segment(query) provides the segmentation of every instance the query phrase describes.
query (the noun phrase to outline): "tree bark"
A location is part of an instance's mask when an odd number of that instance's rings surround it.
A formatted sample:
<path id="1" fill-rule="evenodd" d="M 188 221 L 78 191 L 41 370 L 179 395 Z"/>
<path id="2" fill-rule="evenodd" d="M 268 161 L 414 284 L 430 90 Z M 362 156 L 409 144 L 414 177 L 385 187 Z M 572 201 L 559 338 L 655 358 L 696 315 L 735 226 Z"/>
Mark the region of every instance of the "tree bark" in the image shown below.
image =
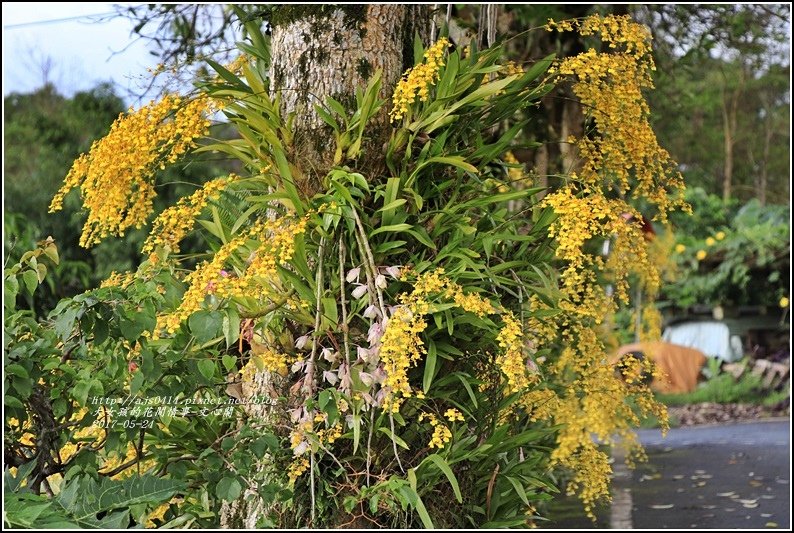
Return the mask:
<path id="1" fill-rule="evenodd" d="M 358 5 L 282 6 L 274 16 L 274 28 L 272 36 L 272 92 L 280 96 L 282 114 L 295 112 L 293 161 L 300 161 L 308 182 L 302 188 L 309 194 L 317 192 L 320 178 L 325 175 L 331 163 L 334 152 L 330 129 L 315 111 L 315 105 L 324 106 L 328 96 L 336 99 L 350 112 L 356 108 L 355 94 L 357 89 L 363 89 L 376 70 L 382 70 L 381 98 L 389 99 L 400 76 L 413 62 L 412 46 L 415 33 L 426 33 L 430 21 L 427 7 L 398 4 Z M 381 160 L 382 146 L 388 135 L 388 112 L 391 106 L 385 105 L 369 126 L 370 149 L 376 149 Z"/>
<path id="2" fill-rule="evenodd" d="M 578 149 L 574 143 L 569 142 L 570 136 L 578 140 L 582 138 L 584 134 L 584 116 L 581 105 L 578 100 L 572 98 L 563 101 L 562 117 L 560 127 L 559 145 L 561 157 L 562 173 L 568 173 L 575 172 L 581 165 Z"/>
<path id="3" fill-rule="evenodd" d="M 739 99 L 744 89 L 744 83 L 746 79 L 746 74 L 743 66 L 740 71 L 740 78 L 737 86 L 728 95 L 727 88 L 727 78 L 723 72 L 724 80 L 724 84 L 722 92 L 722 108 L 724 140 L 723 196 L 723 200 L 727 201 L 731 198 L 732 192 L 732 181 L 734 162 L 734 146 L 736 141 L 738 108 Z"/>
<path id="4" fill-rule="evenodd" d="M 413 42 L 415 33 L 424 39 L 429 31 L 430 21 L 428 6 L 386 4 L 376 5 L 284 5 L 274 12 L 271 46 L 271 92 L 280 97 L 282 118 L 294 112 L 292 127 L 294 138 L 290 159 L 304 174 L 297 186 L 308 196 L 318 192 L 321 179 L 331 167 L 334 151 L 333 131 L 318 117 L 314 105 L 324 105 L 328 97 L 333 97 L 352 113 L 356 106 L 355 94 L 357 89 L 363 89 L 376 70 L 382 70 L 380 98 L 389 99 L 403 72 L 413 64 Z M 255 528 L 260 519 L 267 511 L 267 506 L 251 486 L 237 501 L 223 504 L 221 511 L 221 528 Z M 383 145 L 390 132 L 388 112 L 390 107 L 387 103 L 368 126 L 369 139 L 361 152 L 373 154 L 373 159 L 383 159 Z M 250 382 L 243 383 L 243 398 L 272 396 L 273 390 L 281 388 L 278 377 L 266 372 L 258 372 Z M 246 411 L 249 416 L 265 422 L 283 417 L 286 413 L 276 413 L 262 405 L 252 405 Z M 366 176 L 377 176 L 379 170 L 366 165 L 369 161 L 365 155 L 358 165 L 367 169 Z M 268 467 L 266 458 L 256 466 L 258 474 Z"/>

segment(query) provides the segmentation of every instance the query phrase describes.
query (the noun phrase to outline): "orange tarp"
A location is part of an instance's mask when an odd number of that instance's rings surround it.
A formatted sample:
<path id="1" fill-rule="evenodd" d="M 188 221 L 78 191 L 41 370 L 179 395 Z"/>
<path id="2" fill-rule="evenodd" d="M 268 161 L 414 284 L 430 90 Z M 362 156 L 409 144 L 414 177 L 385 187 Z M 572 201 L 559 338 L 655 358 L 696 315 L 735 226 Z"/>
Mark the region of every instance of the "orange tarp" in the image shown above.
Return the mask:
<path id="1" fill-rule="evenodd" d="M 651 383 L 651 389 L 661 393 L 684 393 L 693 391 L 696 387 L 701 370 L 707 359 L 705 355 L 699 350 L 660 341 L 630 344 L 622 346 L 618 351 L 616 361 L 629 352 L 641 352 L 646 358 L 650 358 L 664 377 L 654 379 Z"/>

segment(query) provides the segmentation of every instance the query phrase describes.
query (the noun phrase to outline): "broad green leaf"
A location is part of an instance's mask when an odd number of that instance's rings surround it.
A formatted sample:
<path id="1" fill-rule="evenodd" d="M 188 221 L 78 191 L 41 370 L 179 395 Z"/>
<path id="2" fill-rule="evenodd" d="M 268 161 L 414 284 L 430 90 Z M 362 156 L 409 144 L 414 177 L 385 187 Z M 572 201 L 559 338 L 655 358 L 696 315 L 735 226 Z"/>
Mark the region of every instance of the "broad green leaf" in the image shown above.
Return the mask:
<path id="1" fill-rule="evenodd" d="M 197 362 L 197 366 L 201 374 L 210 382 L 214 377 L 216 372 L 216 364 L 214 360 L 208 359 L 202 359 Z"/>
<path id="2" fill-rule="evenodd" d="M 221 479 L 216 486 L 215 494 L 219 498 L 226 501 L 233 501 L 237 499 L 242 492 L 242 486 L 236 477 L 227 476 Z"/>
<path id="3" fill-rule="evenodd" d="M 22 276 L 25 286 L 29 294 L 34 294 L 35 290 L 38 285 L 38 276 L 36 270 L 26 270 Z"/>
<path id="4" fill-rule="evenodd" d="M 191 332 L 195 336 L 198 343 L 203 344 L 222 335 L 223 315 L 218 311 L 201 310 L 192 313 L 188 319 L 188 325 Z"/>

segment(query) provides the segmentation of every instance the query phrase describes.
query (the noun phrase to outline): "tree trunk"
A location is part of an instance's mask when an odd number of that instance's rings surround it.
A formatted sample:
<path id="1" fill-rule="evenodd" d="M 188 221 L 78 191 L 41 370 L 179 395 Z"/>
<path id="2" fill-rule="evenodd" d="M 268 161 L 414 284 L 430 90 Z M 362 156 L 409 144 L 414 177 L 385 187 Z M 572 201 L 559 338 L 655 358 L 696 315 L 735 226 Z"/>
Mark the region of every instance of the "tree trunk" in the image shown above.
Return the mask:
<path id="1" fill-rule="evenodd" d="M 429 13 L 425 7 L 399 4 L 381 5 L 306 5 L 282 6 L 274 15 L 272 41 L 272 91 L 281 96 L 281 113 L 295 112 L 293 161 L 300 161 L 306 176 L 302 189 L 309 194 L 317 192 L 320 179 L 328 171 L 334 152 L 331 131 L 315 111 L 314 105 L 324 106 L 327 97 L 333 97 L 349 111 L 356 108 L 355 89 L 363 89 L 373 74 L 380 69 L 382 73 L 381 98 L 389 99 L 397 82 L 404 71 L 413 64 L 413 37 L 421 28 L 425 33 L 429 24 Z M 385 105 L 369 127 L 370 148 L 382 159 L 382 146 L 388 135 L 388 112 L 391 106 Z"/>
<path id="2" fill-rule="evenodd" d="M 334 151 L 334 142 L 331 129 L 318 117 L 314 105 L 323 105 L 328 97 L 336 98 L 350 113 L 356 108 L 355 91 L 364 88 L 377 69 L 382 69 L 381 98 L 389 99 L 397 82 L 405 70 L 413 65 L 413 42 L 415 33 L 425 38 L 430 26 L 429 12 L 426 6 L 388 4 L 379 5 L 285 5 L 275 11 L 271 22 L 274 27 L 271 43 L 271 91 L 280 97 L 282 117 L 295 113 L 292 128 L 294 139 L 290 159 L 303 173 L 303 178 L 297 184 L 306 196 L 317 192 L 322 178 L 330 168 Z M 236 501 L 223 504 L 221 512 L 221 528 L 254 528 L 268 508 L 251 487 Z M 368 126 L 369 140 L 361 152 L 373 154 L 373 159 L 382 159 L 383 145 L 390 133 L 388 113 L 391 105 L 386 104 Z M 270 396 L 279 388 L 278 377 L 265 372 L 258 372 L 250 382 L 243 383 L 244 398 Z M 247 415 L 266 422 L 286 415 L 270 411 L 264 405 L 251 405 Z M 359 166 L 366 169 L 369 176 L 376 176 L 379 170 L 367 167 L 368 160 L 365 155 Z M 266 460 L 256 466 L 257 473 L 262 473 L 267 466 Z"/>
<path id="3" fill-rule="evenodd" d="M 744 84 L 746 77 L 745 68 L 741 68 L 738 85 L 727 95 L 727 78 L 725 78 L 722 94 L 722 106 L 724 141 L 724 158 L 723 181 L 723 200 L 727 201 L 731 198 L 732 190 L 732 180 L 734 161 L 734 146 L 736 141 L 738 108 L 739 100 L 744 88 Z M 726 77 L 724 71 L 722 76 Z"/>
<path id="4" fill-rule="evenodd" d="M 575 143 L 568 142 L 572 136 L 577 140 L 582 138 L 584 134 L 584 116 L 581 105 L 574 97 L 563 101 L 562 117 L 560 128 L 559 146 L 561 155 L 562 172 L 567 174 L 575 171 L 580 167 L 579 152 Z"/>

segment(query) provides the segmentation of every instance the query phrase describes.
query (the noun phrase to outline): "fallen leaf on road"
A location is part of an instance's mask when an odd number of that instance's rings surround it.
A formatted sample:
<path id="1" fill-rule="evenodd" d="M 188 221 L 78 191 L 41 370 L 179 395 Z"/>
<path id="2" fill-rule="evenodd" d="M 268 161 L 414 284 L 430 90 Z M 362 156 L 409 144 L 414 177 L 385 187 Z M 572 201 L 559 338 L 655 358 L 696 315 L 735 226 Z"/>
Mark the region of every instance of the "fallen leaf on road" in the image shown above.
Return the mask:
<path id="1" fill-rule="evenodd" d="M 718 498 L 719 497 L 729 497 L 734 495 L 736 493 L 732 491 L 729 492 L 719 493 L 717 493 Z"/>
<path id="2" fill-rule="evenodd" d="M 740 499 L 739 501 L 744 504 L 752 504 L 757 503 L 758 499 L 757 498 L 755 499 Z"/>
<path id="3" fill-rule="evenodd" d="M 706 473 L 706 471 L 704 470 L 695 470 L 695 474 L 697 474 L 701 475 Z"/>
<path id="4" fill-rule="evenodd" d="M 682 475 L 674 475 L 671 477 L 675 480 L 679 480 L 684 478 L 686 476 Z"/>
<path id="5" fill-rule="evenodd" d="M 759 515 L 763 518 L 771 518 L 773 515 L 770 513 L 762 513 Z"/>
<path id="6" fill-rule="evenodd" d="M 758 487 L 762 485 L 763 484 L 761 481 L 751 480 L 750 482 L 749 480 L 749 485 L 753 487 Z"/>
<path id="7" fill-rule="evenodd" d="M 773 495 L 766 495 L 766 494 L 761 496 L 762 499 L 775 499 L 775 496 Z"/>
<path id="8" fill-rule="evenodd" d="M 759 504 L 757 503 L 747 503 L 743 504 L 744 509 L 745 508 L 749 508 L 751 509 L 753 508 L 757 508 Z"/>
<path id="9" fill-rule="evenodd" d="M 777 528 L 778 526 L 779 525 L 775 522 L 770 522 L 772 521 L 765 523 L 765 527 L 770 528 Z"/>
<path id="10" fill-rule="evenodd" d="M 674 504 L 658 504 L 656 505 L 650 505 L 651 510 L 652 509 L 657 509 L 661 510 L 666 509 L 670 509 L 674 507 Z"/>

